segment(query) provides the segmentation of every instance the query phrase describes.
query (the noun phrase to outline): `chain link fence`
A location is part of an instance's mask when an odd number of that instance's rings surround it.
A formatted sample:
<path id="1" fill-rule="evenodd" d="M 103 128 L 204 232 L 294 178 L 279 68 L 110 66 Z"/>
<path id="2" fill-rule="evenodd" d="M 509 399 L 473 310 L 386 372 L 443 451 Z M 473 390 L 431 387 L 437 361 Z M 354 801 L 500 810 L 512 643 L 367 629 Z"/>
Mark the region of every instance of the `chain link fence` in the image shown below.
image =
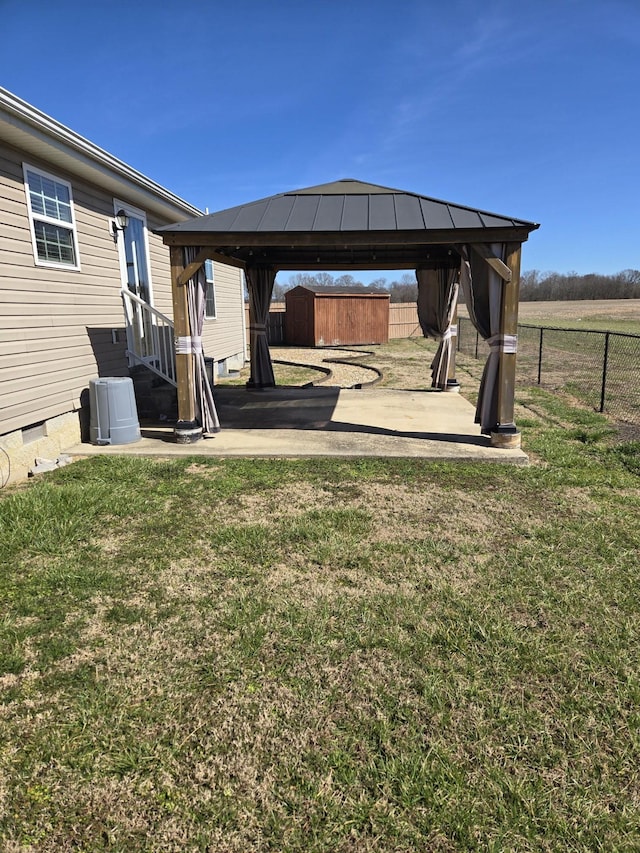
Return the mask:
<path id="1" fill-rule="evenodd" d="M 518 330 L 517 380 L 527 384 L 538 384 L 549 389 L 565 391 L 590 408 L 607 414 L 619 424 L 626 436 L 640 438 L 640 335 L 598 331 L 552 328 L 520 324 Z M 458 351 L 476 358 L 486 358 L 489 348 L 476 331 L 469 318 L 458 318 Z"/>

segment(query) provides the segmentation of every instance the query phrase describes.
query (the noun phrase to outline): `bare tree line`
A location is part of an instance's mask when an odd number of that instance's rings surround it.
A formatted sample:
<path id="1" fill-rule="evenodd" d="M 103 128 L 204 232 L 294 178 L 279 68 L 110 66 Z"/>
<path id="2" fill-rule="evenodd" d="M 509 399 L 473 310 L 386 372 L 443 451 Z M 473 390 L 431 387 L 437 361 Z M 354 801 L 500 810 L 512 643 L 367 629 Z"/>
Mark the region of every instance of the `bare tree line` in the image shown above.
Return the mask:
<path id="1" fill-rule="evenodd" d="M 284 300 L 285 293 L 296 286 L 320 286 L 342 288 L 360 288 L 365 287 L 372 292 L 388 291 L 392 302 L 416 302 L 417 296 L 417 285 L 415 274 L 411 273 L 402 274 L 400 281 L 389 281 L 383 277 L 378 278 L 366 285 L 349 274 L 335 276 L 326 272 L 317 273 L 296 273 L 289 276 L 286 282 L 281 281 L 277 278 L 274 287 L 272 301 L 280 302 Z"/>
<path id="2" fill-rule="evenodd" d="M 628 269 L 615 274 L 607 275 L 593 273 L 582 275 L 572 272 L 564 274 L 553 272 L 541 273 L 536 270 L 526 272 L 521 276 L 520 295 L 521 301 L 589 300 L 640 298 L 640 270 Z"/>
<path id="3" fill-rule="evenodd" d="M 594 273 L 580 275 L 576 272 L 562 273 L 533 270 L 521 274 L 520 301 L 550 301 L 640 298 L 640 270 L 628 269 L 615 274 L 605 275 Z M 347 288 L 364 286 L 374 292 L 382 290 L 389 291 L 391 303 L 415 303 L 417 299 L 417 285 L 414 273 L 404 273 L 399 280 L 388 281 L 383 276 L 366 285 L 349 274 L 335 276 L 326 272 L 313 273 L 298 273 L 290 275 L 286 282 L 276 279 L 272 300 L 278 302 L 283 301 L 285 293 L 296 286 L 322 286 Z"/>

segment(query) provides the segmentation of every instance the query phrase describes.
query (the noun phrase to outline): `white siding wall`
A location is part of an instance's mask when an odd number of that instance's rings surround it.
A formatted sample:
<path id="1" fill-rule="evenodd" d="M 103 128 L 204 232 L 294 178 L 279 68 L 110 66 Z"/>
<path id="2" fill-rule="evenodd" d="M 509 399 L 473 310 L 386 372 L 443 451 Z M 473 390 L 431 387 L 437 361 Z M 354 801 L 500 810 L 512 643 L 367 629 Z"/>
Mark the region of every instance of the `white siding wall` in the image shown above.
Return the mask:
<path id="1" fill-rule="evenodd" d="M 119 294 L 120 278 L 117 252 L 108 229 L 108 218 L 113 215 L 111 198 L 62 174 L 58 175 L 72 182 L 81 266 L 79 271 L 35 266 L 26 202 L 20 153 L 10 148 L 0 147 L 0 282 L 0 434 L 76 409 L 90 378 L 98 374 L 98 364 L 103 375 L 126 373 L 124 347 L 111 344 L 111 328 L 124 328 Z M 31 165 L 59 174 L 46 164 L 28 159 Z"/>
<path id="2" fill-rule="evenodd" d="M 218 362 L 243 352 L 244 315 L 242 273 L 239 269 L 214 262 L 214 276 L 216 300 L 216 319 L 206 319 L 203 335 L 203 344 L 205 355 L 212 357 Z"/>
<path id="3" fill-rule="evenodd" d="M 79 408 L 85 397 L 90 379 L 95 376 L 126 375 L 124 316 L 120 294 L 121 280 L 118 253 L 109 229 L 109 221 L 114 212 L 112 195 L 60 171 L 45 162 L 40 162 L 0 143 L 0 435 Z M 69 181 L 72 185 L 81 269 L 77 271 L 35 266 L 23 180 L 22 160 Z M 205 336 L 206 354 L 218 360 L 243 351 L 240 271 L 216 265 L 217 320 L 207 321 Z M 169 254 L 160 237 L 149 232 L 149 246 L 155 307 L 171 318 L 172 312 Z M 149 230 L 165 224 L 149 216 Z M 119 343 L 112 342 L 112 329 L 119 330 Z"/>

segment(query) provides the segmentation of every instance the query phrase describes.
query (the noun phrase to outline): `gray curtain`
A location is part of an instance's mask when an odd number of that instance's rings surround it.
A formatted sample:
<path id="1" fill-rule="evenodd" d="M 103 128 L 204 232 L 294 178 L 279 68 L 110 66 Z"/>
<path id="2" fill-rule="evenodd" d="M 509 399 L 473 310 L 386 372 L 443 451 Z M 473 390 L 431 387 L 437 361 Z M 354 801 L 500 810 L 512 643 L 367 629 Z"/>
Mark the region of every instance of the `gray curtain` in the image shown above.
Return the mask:
<path id="1" fill-rule="evenodd" d="M 206 293 L 206 282 L 204 266 L 186 283 L 187 291 L 190 337 L 186 339 L 178 339 L 178 352 L 191 353 L 194 358 L 194 385 L 197 417 L 205 434 L 211 434 L 221 431 L 210 382 L 205 367 L 204 355 L 202 345 L 202 334 L 204 326 Z M 193 261 L 200 249 L 188 247 L 185 251 L 185 266 Z"/>
<path id="2" fill-rule="evenodd" d="M 498 380 L 500 357 L 503 342 L 500 336 L 500 324 L 502 305 L 503 281 L 482 257 L 468 247 L 462 249 L 461 282 L 470 319 L 481 337 L 489 343 L 490 351 L 484 369 L 479 392 L 475 421 L 480 424 L 482 433 L 487 435 L 498 426 Z M 490 248 L 495 256 L 506 261 L 505 244 L 491 244 Z"/>
<path id="3" fill-rule="evenodd" d="M 250 324 L 250 378 L 246 386 L 256 388 L 275 387 L 275 381 L 269 348 L 267 332 L 270 304 L 276 273 L 273 268 L 264 266 L 251 266 L 246 268 L 246 275 L 249 298 Z"/>
<path id="4" fill-rule="evenodd" d="M 441 343 L 431 364 L 432 380 L 432 387 L 446 389 L 453 349 L 453 337 L 456 331 L 452 323 L 457 303 L 459 284 L 458 285 L 459 270 L 441 267 L 436 269 L 417 269 L 418 295 L 417 301 L 418 317 L 424 336 L 436 339 Z"/>

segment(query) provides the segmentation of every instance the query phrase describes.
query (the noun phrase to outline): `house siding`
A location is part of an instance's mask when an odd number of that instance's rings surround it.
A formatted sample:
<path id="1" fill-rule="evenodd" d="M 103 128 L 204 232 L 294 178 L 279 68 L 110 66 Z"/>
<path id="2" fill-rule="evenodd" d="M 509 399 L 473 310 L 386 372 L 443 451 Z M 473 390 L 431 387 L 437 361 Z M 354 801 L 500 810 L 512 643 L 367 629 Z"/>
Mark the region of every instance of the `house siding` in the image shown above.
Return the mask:
<path id="1" fill-rule="evenodd" d="M 0 429 L 0 435 L 80 408 L 82 393 L 91 377 L 98 375 L 126 375 L 124 317 L 119 295 L 120 275 L 117 250 L 109 231 L 109 219 L 113 214 L 112 196 L 85 184 L 41 161 L 23 157 L 20 152 L 0 144 L 0 203 L 3 214 L 0 224 Z M 72 186 L 81 270 L 56 269 L 35 265 L 24 185 L 22 165 L 24 161 L 70 182 Z M 121 330 L 120 343 L 112 344 L 111 328 Z"/>
<path id="2" fill-rule="evenodd" d="M 94 376 L 119 376 L 128 375 L 124 313 L 120 295 L 121 279 L 118 251 L 110 231 L 110 220 L 114 214 L 114 199 L 110 193 L 0 142 L 0 436 L 81 408 L 84 403 L 89 382 Z M 23 178 L 23 161 L 68 181 L 72 187 L 76 222 L 80 270 L 68 270 L 35 265 Z M 219 360 L 243 351 L 240 271 L 215 265 L 218 318 L 205 324 L 205 353 Z M 151 282 L 155 307 L 170 318 L 173 314 L 168 250 L 152 229 L 168 223 L 148 214 L 147 218 Z"/>
<path id="3" fill-rule="evenodd" d="M 205 319 L 203 334 L 203 346 L 205 354 L 212 357 L 218 362 L 238 356 L 244 357 L 244 300 L 241 271 L 235 268 L 214 262 L 214 279 L 216 299 L 216 319 Z"/>

